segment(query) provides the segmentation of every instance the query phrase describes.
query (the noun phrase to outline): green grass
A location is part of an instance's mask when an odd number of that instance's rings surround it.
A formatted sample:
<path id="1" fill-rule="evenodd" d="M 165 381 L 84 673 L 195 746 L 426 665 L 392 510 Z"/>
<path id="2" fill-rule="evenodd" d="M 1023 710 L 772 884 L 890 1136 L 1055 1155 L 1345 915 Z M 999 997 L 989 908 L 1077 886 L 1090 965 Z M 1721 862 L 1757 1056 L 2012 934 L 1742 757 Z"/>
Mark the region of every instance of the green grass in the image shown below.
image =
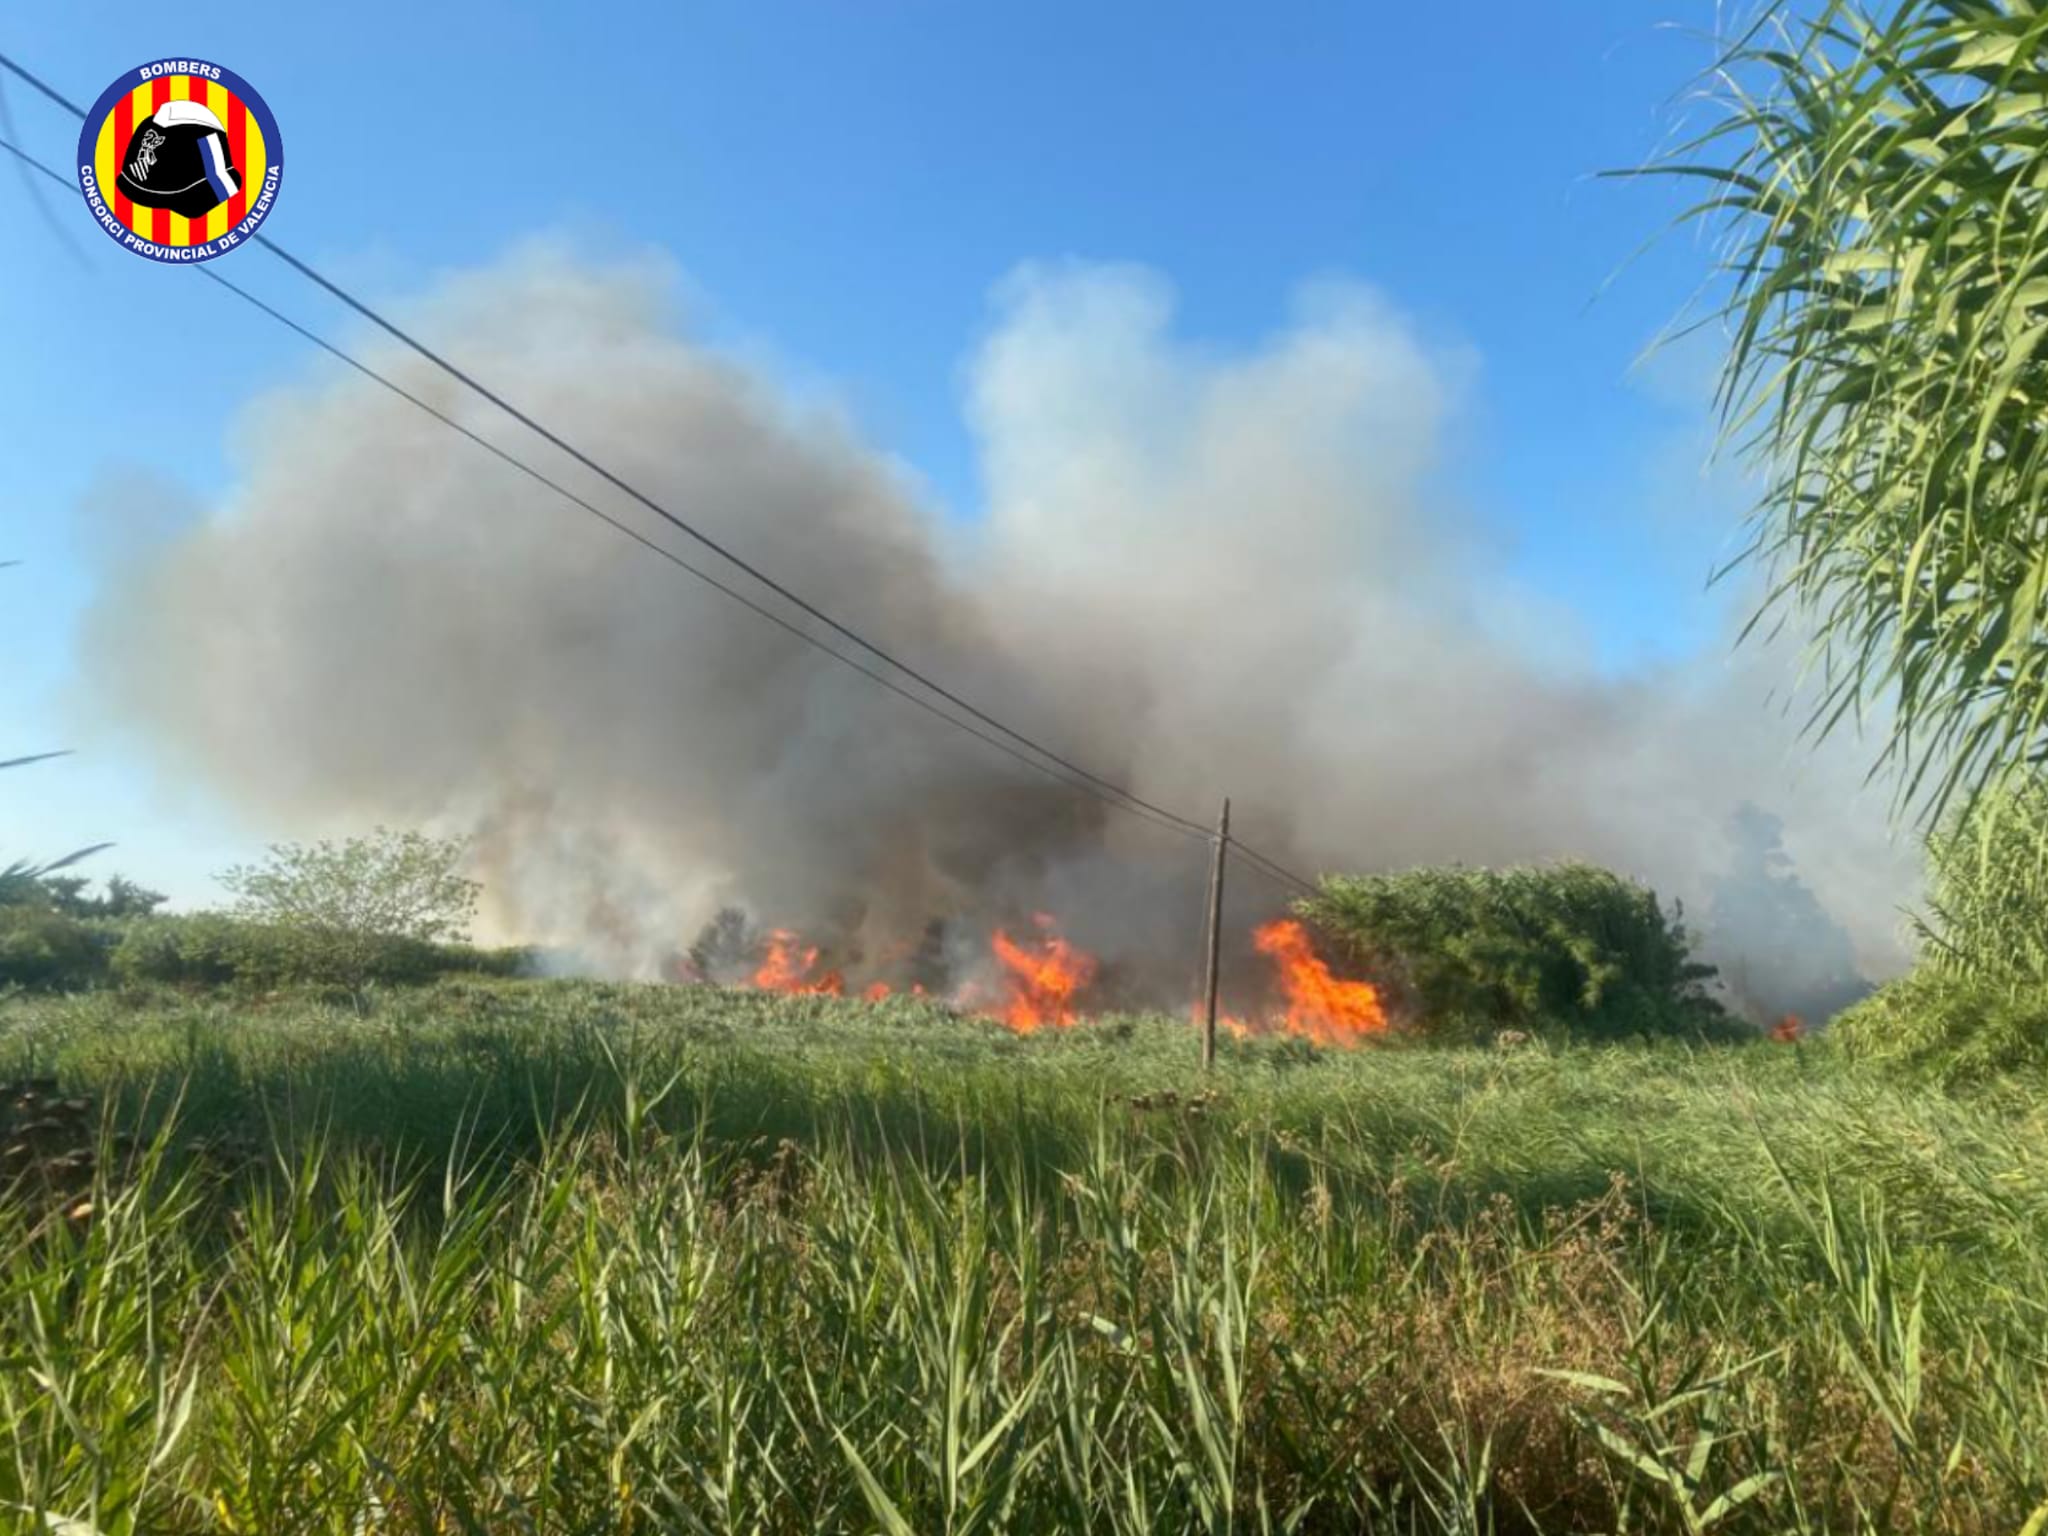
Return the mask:
<path id="1" fill-rule="evenodd" d="M 31 1531 L 53 1515 L 107 1532 L 1228 1531 L 2020 1531 L 2048 1502 L 2048 1118 L 2021 1092 L 1966 1100 L 1898 1089 L 1812 1047 L 1311 1051 L 1265 1041 L 1235 1046 L 1205 1083 L 1184 1024 L 1140 1018 L 1022 1039 L 936 1009 L 587 984 L 466 981 L 363 997 L 18 999 L 0 1007 L 0 1078 L 48 1071 L 104 1104 L 109 1124 L 91 1216 L 73 1221 L 26 1189 L 0 1209 L 0 1506 Z M 145 1130 L 139 1151 L 110 1141 L 122 1124 Z"/>

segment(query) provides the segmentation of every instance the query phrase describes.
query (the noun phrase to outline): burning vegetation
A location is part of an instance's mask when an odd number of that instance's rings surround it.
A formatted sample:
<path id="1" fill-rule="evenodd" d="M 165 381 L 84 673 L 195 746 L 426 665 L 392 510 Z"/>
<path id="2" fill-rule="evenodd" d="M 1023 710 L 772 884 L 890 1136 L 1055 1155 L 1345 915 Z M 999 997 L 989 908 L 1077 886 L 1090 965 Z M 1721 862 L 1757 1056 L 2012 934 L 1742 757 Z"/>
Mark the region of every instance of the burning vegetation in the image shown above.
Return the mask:
<path id="1" fill-rule="evenodd" d="M 817 971 L 820 950 L 815 946 L 806 946 L 792 930 L 777 928 L 767 936 L 765 957 L 752 976 L 752 984 L 759 989 L 794 994 L 843 995 L 845 989 L 843 975 L 837 970 Z"/>
<path id="2" fill-rule="evenodd" d="M 1078 948 L 1058 934 L 1052 917 L 1038 913 L 1032 918 L 1039 936 L 1019 942 L 999 927 L 991 938 L 991 949 L 1001 969 L 1002 1002 L 993 1015 L 1019 1033 L 1029 1033 L 1046 1026 L 1067 1027 L 1079 1019 L 1074 1000 L 1093 982 L 1099 965 L 1095 956 Z"/>
<path id="3" fill-rule="evenodd" d="M 1102 1009 L 1096 996 L 1104 970 L 1099 957 L 1064 935 L 1053 915 L 1037 912 L 1027 928 L 994 927 L 983 953 L 963 965 L 961 979 L 932 990 L 919 981 L 902 988 L 886 979 L 871 980 L 852 994 L 877 1003 L 896 995 L 944 997 L 961 1011 L 994 1020 L 1021 1034 L 1072 1027 Z M 1259 983 L 1262 1006 L 1220 1017 L 1218 1026 L 1240 1038 L 1287 1035 L 1330 1046 L 1354 1046 L 1388 1031 L 1389 1021 L 1378 990 L 1370 981 L 1341 977 L 1316 953 L 1307 925 L 1290 917 L 1261 924 L 1252 934 L 1252 948 L 1272 964 Z M 740 984 L 787 995 L 849 996 L 845 970 L 822 960 L 821 949 L 787 928 L 775 928 L 756 941 L 758 956 Z M 700 964 L 682 973 L 694 980 L 722 979 Z M 733 919 L 721 918 L 729 935 Z"/>
<path id="4" fill-rule="evenodd" d="M 1367 981 L 1339 979 L 1314 951 L 1305 925 L 1290 918 L 1262 924 L 1253 935 L 1255 948 L 1274 962 L 1285 1006 L 1270 1026 L 1280 1032 L 1298 1035 L 1324 1045 L 1355 1045 L 1368 1036 L 1384 1033 L 1389 1026 L 1376 988 Z"/>

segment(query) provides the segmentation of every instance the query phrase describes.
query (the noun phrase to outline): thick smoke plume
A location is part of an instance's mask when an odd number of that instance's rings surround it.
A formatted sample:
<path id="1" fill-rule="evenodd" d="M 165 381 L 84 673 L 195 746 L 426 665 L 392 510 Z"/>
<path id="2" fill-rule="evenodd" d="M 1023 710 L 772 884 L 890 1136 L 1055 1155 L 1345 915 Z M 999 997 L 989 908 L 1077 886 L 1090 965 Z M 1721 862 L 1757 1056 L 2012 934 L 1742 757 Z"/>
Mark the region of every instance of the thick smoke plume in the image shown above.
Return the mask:
<path id="1" fill-rule="evenodd" d="M 1215 357 L 1174 339 L 1167 290 L 1144 271 L 1077 266 L 1014 276 L 968 378 L 987 496 L 982 517 L 950 522 L 841 419 L 686 337 L 669 309 L 665 274 L 531 255 L 449 284 L 414 317 L 448 351 L 607 464 L 849 623 L 1072 758 L 1199 818 L 1227 791 L 1245 838 L 1303 871 L 1583 856 L 1638 875 L 1703 915 L 1740 860 L 1727 831 L 1745 803 L 1777 817 L 1821 931 L 1847 930 L 1865 972 L 1895 965 L 1896 908 L 1911 882 L 1853 748 L 1811 755 L 1770 693 L 1788 682 L 1784 661 L 1759 652 L 1613 681 L 1555 643 L 1571 619 L 1515 584 L 1437 486 L 1471 360 L 1431 350 L 1370 291 L 1327 285 L 1306 295 L 1292 324 L 1249 355 Z M 391 821 L 474 833 L 493 926 L 504 936 L 568 945 L 607 972 L 651 974 L 730 903 L 819 940 L 852 972 L 887 967 L 943 916 L 960 935 L 1044 909 L 1142 993 L 1177 1002 L 1190 974 L 1204 850 L 1065 790 L 922 714 L 603 528 L 364 379 L 328 375 L 251 407 L 233 493 L 109 576 L 86 633 L 98 704 L 281 836 Z M 383 351 L 377 366 L 690 559 L 718 563 L 410 358 Z M 1240 870 L 1233 918 L 1272 912 L 1285 894 Z"/>

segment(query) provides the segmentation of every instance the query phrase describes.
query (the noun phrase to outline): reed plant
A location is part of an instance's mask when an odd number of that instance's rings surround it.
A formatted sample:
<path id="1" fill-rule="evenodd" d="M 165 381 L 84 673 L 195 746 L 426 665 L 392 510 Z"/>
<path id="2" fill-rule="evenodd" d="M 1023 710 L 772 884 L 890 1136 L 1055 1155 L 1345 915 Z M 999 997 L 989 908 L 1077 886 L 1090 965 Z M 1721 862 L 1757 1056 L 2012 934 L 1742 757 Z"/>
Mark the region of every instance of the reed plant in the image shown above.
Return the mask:
<path id="1" fill-rule="evenodd" d="M 519 1532 L 2020 1531 L 2048 1502 L 2048 1153 L 2027 1103 L 1909 1096 L 1811 1047 L 1305 1051 L 1237 1041 L 1205 1080 L 1182 1022 L 1129 1019 L 1026 1040 L 931 1007 L 772 999 L 702 989 L 463 981 L 395 993 L 365 1017 L 358 999 L 20 998 L 0 1009 L 0 1065 L 96 1096 L 105 1122 L 92 1189 L 52 1205 L 23 1181 L 0 1209 L 0 1528 L 73 1532 Z"/>

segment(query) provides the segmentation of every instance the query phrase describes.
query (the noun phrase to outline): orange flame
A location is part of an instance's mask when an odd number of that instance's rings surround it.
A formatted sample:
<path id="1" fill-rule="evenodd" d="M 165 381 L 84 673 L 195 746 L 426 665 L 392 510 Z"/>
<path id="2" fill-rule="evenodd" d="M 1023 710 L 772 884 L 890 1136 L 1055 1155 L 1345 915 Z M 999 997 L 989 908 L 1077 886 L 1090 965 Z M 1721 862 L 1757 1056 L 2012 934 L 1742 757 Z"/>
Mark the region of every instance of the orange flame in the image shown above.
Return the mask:
<path id="1" fill-rule="evenodd" d="M 787 929 L 775 929 L 768 935 L 766 956 L 752 977 L 753 985 L 760 989 L 788 994 L 843 995 L 845 981 L 837 970 L 829 970 L 820 975 L 813 976 L 819 957 L 818 948 L 803 945 L 795 933 Z"/>
<path id="2" fill-rule="evenodd" d="M 1097 959 L 1056 934 L 1052 917 L 1039 913 L 1032 918 L 1042 937 L 1020 944 L 1001 929 L 996 930 L 990 944 L 1003 970 L 1004 1000 L 993 1016 L 1020 1033 L 1029 1033 L 1045 1026 L 1068 1027 L 1078 1019 L 1073 999 L 1092 982 L 1097 968 Z"/>
<path id="3" fill-rule="evenodd" d="M 1274 1027 L 1325 1045 L 1357 1045 L 1365 1037 L 1386 1032 L 1388 1024 L 1376 989 L 1368 982 L 1337 978 L 1314 952 L 1305 926 L 1296 920 L 1280 919 L 1263 925 L 1254 931 L 1254 947 L 1276 962 L 1286 1003 L 1285 1013 L 1273 1021 Z"/>
<path id="4" fill-rule="evenodd" d="M 1232 1015 L 1219 1013 L 1217 1020 L 1218 1029 L 1238 1040 L 1249 1040 L 1256 1032 L 1246 1019 Z M 1200 1014 L 1198 1009 L 1198 1022 L 1200 1022 Z"/>
<path id="5" fill-rule="evenodd" d="M 1769 1030 L 1769 1038 L 1775 1043 L 1794 1043 L 1801 1039 L 1805 1032 L 1805 1026 L 1798 1015 L 1787 1013 Z"/>

